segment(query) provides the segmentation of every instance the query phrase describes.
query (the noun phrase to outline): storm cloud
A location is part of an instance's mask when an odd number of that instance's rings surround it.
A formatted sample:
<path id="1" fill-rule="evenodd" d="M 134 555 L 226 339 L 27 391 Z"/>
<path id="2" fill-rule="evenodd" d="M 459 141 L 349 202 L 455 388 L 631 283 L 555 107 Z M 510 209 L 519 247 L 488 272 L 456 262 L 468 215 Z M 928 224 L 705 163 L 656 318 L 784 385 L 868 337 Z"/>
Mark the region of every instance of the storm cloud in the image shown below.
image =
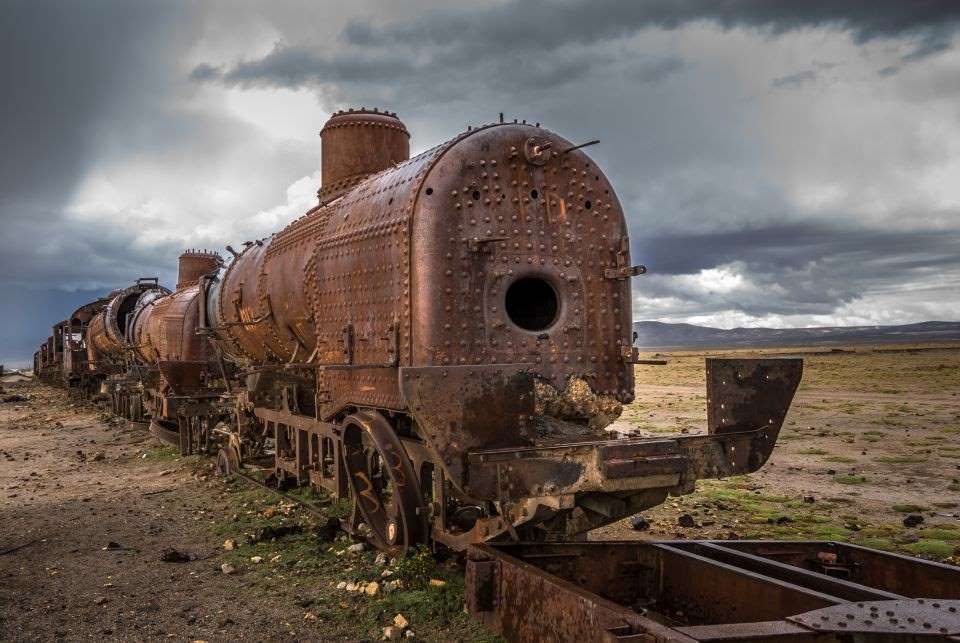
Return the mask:
<path id="1" fill-rule="evenodd" d="M 79 298 L 151 275 L 172 282 L 176 256 L 185 247 L 219 247 L 272 233 L 315 203 L 319 164 L 318 131 L 331 110 L 362 105 L 398 110 L 411 132 L 414 152 L 432 147 L 472 124 L 494 121 L 498 113 L 540 122 L 574 141 L 601 140 L 590 152 L 609 175 L 628 214 L 635 260 L 651 268 L 634 286 L 636 318 L 709 323 L 720 326 L 903 322 L 960 317 L 960 185 L 960 124 L 956 117 L 960 53 L 956 48 L 960 4 L 953 2 L 873 2 L 528 0 L 491 3 L 327 3 L 280 2 L 145 3 L 96 0 L 90 3 L 8 2 L 0 6 L 2 109 L 0 179 L 0 313 L 17 322 L 0 339 L 0 363 L 31 354 L 29 318 L 50 326 L 58 299 L 67 309 Z"/>

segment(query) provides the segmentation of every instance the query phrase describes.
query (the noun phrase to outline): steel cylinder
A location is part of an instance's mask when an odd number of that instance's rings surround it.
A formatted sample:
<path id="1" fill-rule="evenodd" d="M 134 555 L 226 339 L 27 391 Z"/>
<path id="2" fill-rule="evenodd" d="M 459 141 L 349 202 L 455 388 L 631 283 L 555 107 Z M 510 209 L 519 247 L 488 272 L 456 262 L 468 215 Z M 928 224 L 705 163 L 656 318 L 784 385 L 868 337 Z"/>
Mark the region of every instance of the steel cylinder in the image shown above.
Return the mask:
<path id="1" fill-rule="evenodd" d="M 222 262 L 219 254 L 205 250 L 188 250 L 180 255 L 178 263 L 178 278 L 176 288 L 178 290 L 191 285 L 196 285 L 201 277 L 216 272 Z"/>
<path id="2" fill-rule="evenodd" d="M 361 109 L 336 112 L 326 123 L 320 133 L 322 148 L 322 186 L 319 194 L 322 201 L 327 200 L 364 177 L 388 168 L 409 158 L 409 133 L 395 113 Z"/>

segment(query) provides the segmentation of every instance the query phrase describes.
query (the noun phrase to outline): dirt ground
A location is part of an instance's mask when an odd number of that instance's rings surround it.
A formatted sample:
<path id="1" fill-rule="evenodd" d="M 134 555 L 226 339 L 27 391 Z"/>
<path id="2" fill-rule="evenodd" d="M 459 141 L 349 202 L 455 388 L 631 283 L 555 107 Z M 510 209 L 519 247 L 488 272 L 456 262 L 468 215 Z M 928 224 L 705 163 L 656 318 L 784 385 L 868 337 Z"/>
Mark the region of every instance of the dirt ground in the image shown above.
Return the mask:
<path id="1" fill-rule="evenodd" d="M 0 640 L 376 640 L 400 613 L 418 640 L 494 640 L 463 612 L 463 581 L 453 560 L 438 562 L 424 555 L 385 564 L 371 551 L 349 552 L 350 540 L 324 532 L 324 520 L 241 482 L 226 482 L 213 476 L 209 461 L 179 456 L 155 443 L 142 428 L 119 422 L 92 405 L 71 401 L 64 391 L 32 383 L 6 386 L 6 394 L 28 395 L 29 401 L 0 403 Z M 590 538 L 807 538 L 844 540 L 958 563 L 960 540 L 960 349 L 916 347 L 860 347 L 837 353 L 820 349 L 779 351 L 805 357 L 805 375 L 770 462 L 756 475 L 698 483 L 698 491 L 645 513 L 641 530 L 625 520 L 593 532 Z M 630 405 L 616 428 L 630 434 L 658 436 L 678 431 L 695 432 L 705 430 L 703 352 L 666 353 L 670 365 L 638 367 L 637 403 Z M 313 498 L 333 517 L 344 508 L 321 498 Z M 161 559 L 171 547 L 186 562 L 166 562 Z M 390 591 L 388 584 L 399 579 L 401 588 Z"/>
<path id="2" fill-rule="evenodd" d="M 210 464 L 195 457 L 180 458 L 168 448 L 158 446 L 144 429 L 119 422 L 90 405 L 70 401 L 64 391 L 37 384 L 8 385 L 5 393 L 27 395 L 30 401 L 0 404 L 0 640 L 156 640 L 203 641 L 377 640 L 400 613 L 418 640 L 494 640 L 463 612 L 462 581 L 454 566 L 420 556 L 401 564 L 377 565 L 374 552 L 346 552 L 351 543 L 343 535 L 332 541 L 316 527 L 324 522 L 269 494 L 240 482 L 228 483 L 212 475 Z M 375 594 L 336 588 L 339 582 L 380 582 Z M 160 558 L 169 548 L 190 559 L 185 562 L 165 562 Z M 386 583 L 401 578 L 403 587 L 388 593 Z M 224 550 L 226 539 L 237 543 L 234 550 Z M 223 564 L 232 566 L 231 574 L 224 574 Z"/>
<path id="3" fill-rule="evenodd" d="M 637 531 L 628 519 L 593 532 L 591 538 L 795 538 L 840 540 L 955 562 L 960 554 L 960 346 L 952 345 L 861 346 L 838 349 L 806 349 L 709 352 L 713 355 L 747 356 L 752 354 L 801 356 L 805 361 L 803 378 L 770 461 L 755 475 L 698 483 L 697 493 L 668 500 L 666 504 L 643 514 L 650 527 Z M 629 434 L 661 435 L 681 430 L 693 433 L 705 431 L 704 352 L 661 353 L 669 362 L 668 366 L 637 368 L 637 402 L 629 406 L 616 428 Z M 910 515 L 924 520 L 909 528 L 903 522 Z"/>

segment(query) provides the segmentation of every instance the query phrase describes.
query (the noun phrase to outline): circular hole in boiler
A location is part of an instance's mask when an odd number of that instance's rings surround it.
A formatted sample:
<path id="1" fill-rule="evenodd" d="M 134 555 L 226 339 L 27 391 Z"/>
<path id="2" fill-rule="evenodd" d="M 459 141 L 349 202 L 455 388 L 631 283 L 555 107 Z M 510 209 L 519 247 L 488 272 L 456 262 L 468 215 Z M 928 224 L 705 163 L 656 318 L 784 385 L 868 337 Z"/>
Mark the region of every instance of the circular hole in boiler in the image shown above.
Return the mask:
<path id="1" fill-rule="evenodd" d="M 592 204 L 590 200 L 586 200 L 584 205 L 587 210 L 589 210 L 592 208 Z"/>
<path id="2" fill-rule="evenodd" d="M 532 200 L 537 200 L 539 196 L 538 189 L 534 189 L 530 191 L 530 196 Z"/>
<path id="3" fill-rule="evenodd" d="M 433 194 L 433 190 L 432 187 L 427 187 L 426 189 L 426 193 L 427 195 L 431 195 Z"/>
<path id="4" fill-rule="evenodd" d="M 481 193 L 477 190 L 472 191 L 472 197 L 474 201 L 479 201 L 481 197 Z"/>
<path id="5" fill-rule="evenodd" d="M 559 311 L 559 302 L 557 294 L 553 287 L 544 279 L 537 277 L 524 277 L 514 282 L 508 287 L 505 297 L 505 309 L 510 320 L 522 329 L 532 331 L 538 331 L 546 329 L 555 322 Z"/>

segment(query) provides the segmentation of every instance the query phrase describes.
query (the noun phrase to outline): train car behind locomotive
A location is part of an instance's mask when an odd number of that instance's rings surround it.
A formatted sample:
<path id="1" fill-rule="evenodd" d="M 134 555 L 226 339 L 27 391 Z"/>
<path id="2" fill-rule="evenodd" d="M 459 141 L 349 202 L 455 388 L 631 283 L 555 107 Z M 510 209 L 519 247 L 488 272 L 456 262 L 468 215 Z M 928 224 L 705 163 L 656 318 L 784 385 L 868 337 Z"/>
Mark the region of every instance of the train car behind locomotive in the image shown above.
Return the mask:
<path id="1" fill-rule="evenodd" d="M 630 279 L 644 270 L 631 265 L 626 221 L 612 185 L 581 147 L 534 124 L 499 123 L 471 130 L 414 158 L 407 158 L 409 133 L 393 113 L 353 110 L 335 114 L 323 129 L 321 204 L 270 238 L 248 243 L 220 277 L 206 282 L 205 329 L 222 353 L 240 366 L 245 377 L 233 433 L 219 460 L 224 471 L 265 458 L 279 482 L 322 487 L 355 503 L 348 528 L 384 548 L 398 549 L 432 538 L 455 548 L 498 537 L 573 538 L 586 530 L 662 502 L 668 493 L 689 493 L 696 478 L 730 475 L 758 469 L 769 455 L 801 374 L 800 360 L 708 361 L 709 435 L 619 440 L 602 430 L 634 396 Z"/>

